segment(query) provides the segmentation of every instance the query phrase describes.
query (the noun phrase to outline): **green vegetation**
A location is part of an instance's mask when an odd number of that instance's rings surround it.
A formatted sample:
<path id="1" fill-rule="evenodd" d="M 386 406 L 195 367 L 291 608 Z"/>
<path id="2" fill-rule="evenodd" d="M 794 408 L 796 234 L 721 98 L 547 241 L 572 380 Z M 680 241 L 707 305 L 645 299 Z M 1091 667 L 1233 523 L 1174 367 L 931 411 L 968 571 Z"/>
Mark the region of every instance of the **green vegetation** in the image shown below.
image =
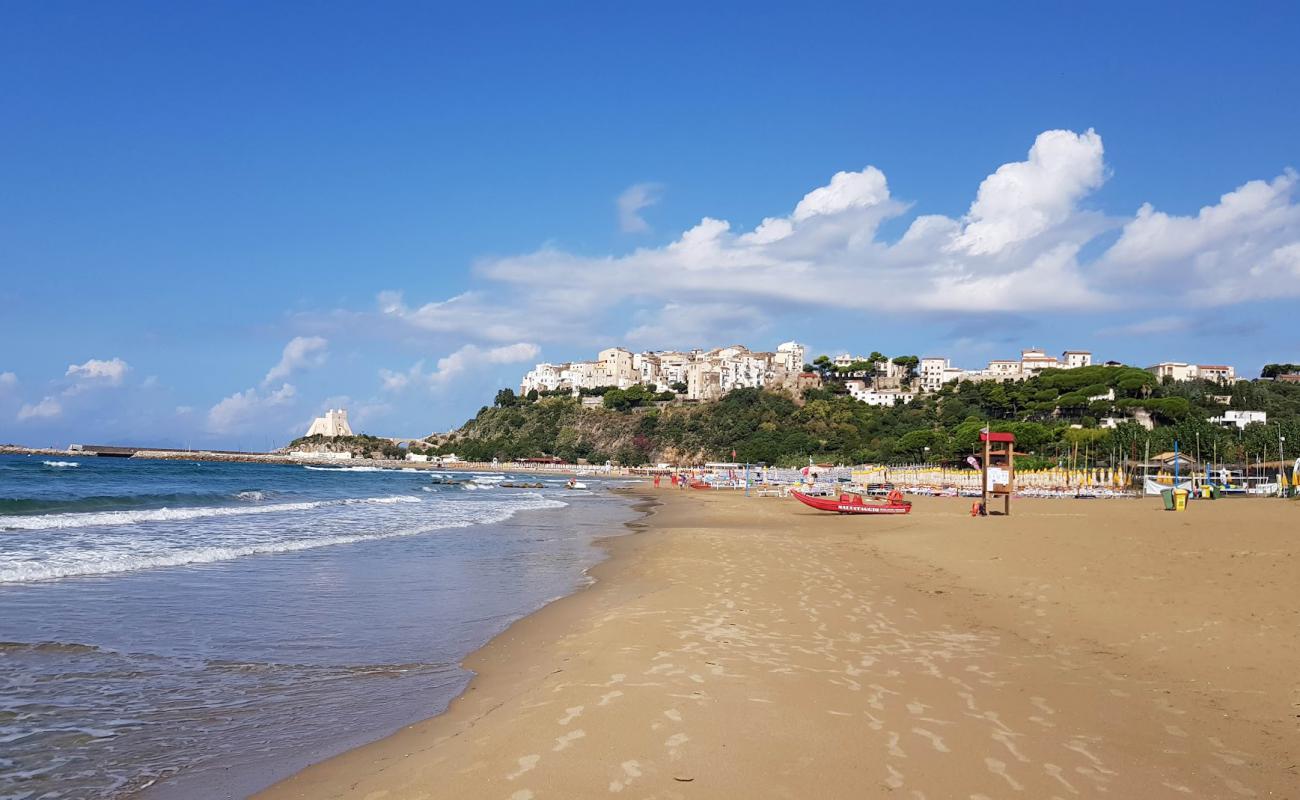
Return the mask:
<path id="1" fill-rule="evenodd" d="M 355 458 L 402 459 L 408 451 L 387 439 L 364 434 L 349 436 L 330 437 L 318 434 L 307 437 L 300 437 L 292 441 L 287 448 L 291 450 L 314 450 L 320 452 L 351 452 Z M 412 448 L 409 452 L 423 452 L 418 448 Z"/>
<path id="2" fill-rule="evenodd" d="M 1277 364 L 1269 364 L 1264 366 L 1261 372 L 1261 378 L 1275 378 L 1280 375 L 1293 374 L 1300 374 L 1300 364 L 1282 363 Z"/>
<path id="3" fill-rule="evenodd" d="M 809 457 L 821 463 L 895 463 L 961 460 L 977 449 L 979 432 L 985 424 L 1017 435 L 1017 449 L 1027 453 L 1021 467 L 1053 464 L 1076 449 L 1102 462 L 1131 458 L 1172 449 L 1176 438 L 1189 452 L 1198 445 L 1206 457 L 1216 448 L 1221 461 L 1277 460 L 1279 433 L 1285 437 L 1293 455 L 1300 451 L 1300 385 L 1261 381 L 1224 386 L 1210 382 L 1160 383 L 1149 373 L 1137 368 L 1096 366 L 1067 370 L 1049 370 L 1026 382 L 947 384 L 941 391 L 889 408 L 872 407 L 848 397 L 833 365 L 819 358 L 812 366 L 825 373 L 826 384 L 799 397 L 751 388 L 734 391 L 714 403 L 667 402 L 674 392 L 655 392 L 653 386 L 588 391 L 603 398 L 600 407 L 584 408 L 579 400 L 566 395 L 521 399 L 503 389 L 495 406 L 483 409 L 458 432 L 432 443 L 434 451 L 473 460 L 557 456 L 565 460 L 629 464 L 730 460 L 733 448 L 741 461 L 786 465 L 806 464 Z M 1226 428 L 1206 421 L 1230 408 L 1267 411 L 1269 424 Z M 1149 432 L 1130 417 L 1148 414 L 1156 428 Z M 1114 430 L 1098 427 L 1105 416 L 1123 419 Z"/>

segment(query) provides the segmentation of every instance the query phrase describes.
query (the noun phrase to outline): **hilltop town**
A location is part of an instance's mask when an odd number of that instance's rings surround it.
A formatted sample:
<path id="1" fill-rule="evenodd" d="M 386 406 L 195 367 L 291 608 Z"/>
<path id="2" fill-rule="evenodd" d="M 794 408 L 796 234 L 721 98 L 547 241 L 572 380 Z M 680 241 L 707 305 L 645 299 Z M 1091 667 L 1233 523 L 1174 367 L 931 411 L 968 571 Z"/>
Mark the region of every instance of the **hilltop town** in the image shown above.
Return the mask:
<path id="1" fill-rule="evenodd" d="M 607 389 L 625 390 L 639 384 L 653 392 L 668 388 L 686 401 L 713 401 L 738 388 L 798 391 L 820 387 L 830 372 L 841 381 L 851 397 L 868 405 L 889 406 L 913 401 L 921 394 L 938 392 L 946 383 L 1025 381 L 1051 369 L 1075 369 L 1095 364 L 1090 350 L 1066 350 L 1057 358 L 1036 347 L 1022 350 L 1019 359 L 993 359 L 982 369 L 955 368 L 947 357 L 906 355 L 890 358 L 878 352 L 866 356 L 843 353 L 833 358 L 822 356 L 807 364 L 804 345 L 791 341 L 780 344 L 774 352 L 754 351 L 740 344 L 708 350 L 633 352 L 617 346 L 599 351 L 596 360 L 537 364 L 521 378 L 519 393 L 596 395 Z M 1237 380 L 1233 366 L 1168 361 L 1144 368 L 1157 378 L 1183 382 L 1199 380 L 1228 384 Z M 1102 365 L 1119 368 L 1125 364 L 1111 360 Z M 1281 380 L 1300 380 L 1300 376 L 1286 375 Z"/>

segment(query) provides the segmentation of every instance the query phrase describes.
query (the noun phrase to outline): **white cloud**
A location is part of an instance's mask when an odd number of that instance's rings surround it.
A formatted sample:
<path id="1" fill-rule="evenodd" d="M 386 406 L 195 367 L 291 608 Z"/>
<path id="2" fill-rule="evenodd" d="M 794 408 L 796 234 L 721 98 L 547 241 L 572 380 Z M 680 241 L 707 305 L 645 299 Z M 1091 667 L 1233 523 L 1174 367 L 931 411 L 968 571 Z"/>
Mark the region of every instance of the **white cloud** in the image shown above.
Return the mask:
<path id="1" fill-rule="evenodd" d="M 17 418 L 20 422 L 29 419 L 47 419 L 59 416 L 62 412 L 62 406 L 56 398 L 47 396 L 35 404 L 24 404 L 19 410 Z"/>
<path id="2" fill-rule="evenodd" d="M 859 172 L 840 172 L 834 175 L 828 185 L 810 191 L 797 205 L 792 215 L 793 221 L 800 222 L 815 216 L 835 214 L 854 208 L 866 208 L 879 205 L 889 199 L 889 192 L 885 175 L 872 165 Z"/>
<path id="3" fill-rule="evenodd" d="M 227 434 L 248 428 L 269 410 L 289 404 L 297 394 L 294 385 L 284 383 L 279 389 L 265 393 L 260 392 L 255 388 L 250 388 L 242 392 L 237 392 L 221 400 L 209 409 L 207 417 L 207 429 L 212 433 Z"/>
<path id="4" fill-rule="evenodd" d="M 328 342 L 325 338 L 317 336 L 298 336 L 289 341 L 283 349 L 280 361 L 269 370 L 262 382 L 265 387 L 278 380 L 282 380 L 299 370 L 324 364 L 328 356 Z"/>
<path id="5" fill-rule="evenodd" d="M 1222 196 L 1217 204 L 1202 207 L 1196 216 L 1176 216 L 1155 210 L 1149 203 L 1142 206 L 1101 261 L 1109 274 L 1128 280 L 1171 283 L 1185 288 L 1188 301 L 1208 307 L 1254 299 L 1300 295 L 1300 207 L 1293 200 L 1298 175 L 1290 169 L 1271 181 L 1253 180 Z"/>
<path id="6" fill-rule="evenodd" d="M 423 360 L 417 362 L 405 372 L 398 372 L 383 368 L 378 371 L 383 390 L 387 392 L 399 392 L 405 389 L 414 382 L 419 382 L 422 378 Z"/>
<path id="7" fill-rule="evenodd" d="M 456 333 L 494 341 L 507 341 L 528 335 L 530 328 L 535 328 L 535 319 L 531 320 L 524 314 L 516 313 L 513 309 L 495 304 L 479 293 L 470 292 L 455 296 L 445 301 L 427 303 L 417 308 L 411 308 L 405 304 L 402 293 L 393 291 L 383 291 L 378 297 L 381 316 L 431 333 Z"/>
<path id="8" fill-rule="evenodd" d="M 117 386 L 121 384 L 130 367 L 123 359 L 115 358 L 108 360 L 90 359 L 79 365 L 69 365 L 64 376 L 71 378 L 79 385 L 92 385 Z"/>
<path id="9" fill-rule="evenodd" d="M 1078 200 L 1101 185 L 1105 176 L 1101 137 L 1090 129 L 1082 135 L 1063 130 L 1046 131 L 1037 137 L 1026 161 L 1004 164 L 983 181 L 966 217 L 963 231 L 952 243 L 952 248 L 976 255 L 998 253 L 1010 246 L 1032 238 L 1063 222 L 1074 212 Z"/>
<path id="10" fill-rule="evenodd" d="M 8 390 L 18 385 L 18 379 L 16 374 L 10 371 L 0 372 L 0 389 Z"/>
<path id="11" fill-rule="evenodd" d="M 656 183 L 639 183 L 628 186 L 616 199 L 620 228 L 625 233 L 643 233 L 650 231 L 650 226 L 641 215 L 640 212 L 658 203 L 663 193 L 663 185 Z"/>
<path id="12" fill-rule="evenodd" d="M 480 363 L 504 364 L 524 362 L 534 359 L 541 352 L 536 344 L 521 342 L 510 345 L 487 349 L 472 345 L 467 345 L 447 356 L 439 359 L 435 369 L 425 378 L 431 387 L 436 387 L 445 383 L 451 379 Z"/>
<path id="13" fill-rule="evenodd" d="M 893 197 L 884 173 L 874 167 L 833 174 L 826 184 L 805 193 L 787 213 L 767 217 L 750 230 L 709 215 L 662 247 L 639 247 L 621 254 L 587 256 L 548 245 L 528 253 L 481 260 L 474 269 L 481 286 L 448 299 L 411 307 L 395 291 L 380 295 L 380 314 L 368 317 L 372 327 L 389 327 L 406 335 L 455 335 L 477 347 L 529 340 L 586 343 L 618 331 L 648 346 L 682 340 L 681 331 L 707 328 L 710 314 L 727 323 L 713 328 L 751 330 L 757 321 L 829 311 L 893 315 L 930 311 L 965 318 L 1029 309 L 1041 313 L 1166 306 L 1180 302 L 1211 304 L 1300 294 L 1300 209 L 1293 200 L 1297 174 L 1289 171 L 1273 181 L 1247 183 L 1193 217 L 1175 217 L 1146 206 L 1133 218 L 1108 216 L 1087 206 L 1088 197 L 1108 178 L 1101 135 L 1049 130 L 1035 137 L 1024 159 L 996 167 L 973 191 L 974 198 L 962 218 L 930 213 L 915 216 L 897 241 L 879 236 L 881 224 L 909 213 L 913 205 Z M 1097 257 L 1099 236 L 1119 231 L 1119 240 Z M 1159 282 L 1160 291 L 1133 291 L 1134 282 Z M 404 380 L 390 373 L 382 376 L 394 389 Z M 447 367 L 457 369 L 455 352 Z"/>
<path id="14" fill-rule="evenodd" d="M 382 369 L 378 372 L 385 391 L 396 392 L 413 385 L 422 385 L 432 388 L 442 387 L 456 377 L 482 364 L 509 364 L 529 361 L 536 358 L 541 349 L 534 343 L 519 342 L 509 345 L 487 348 L 471 344 L 463 346 L 450 354 L 438 360 L 433 370 L 427 373 L 422 372 L 423 361 L 418 362 L 404 372 Z"/>

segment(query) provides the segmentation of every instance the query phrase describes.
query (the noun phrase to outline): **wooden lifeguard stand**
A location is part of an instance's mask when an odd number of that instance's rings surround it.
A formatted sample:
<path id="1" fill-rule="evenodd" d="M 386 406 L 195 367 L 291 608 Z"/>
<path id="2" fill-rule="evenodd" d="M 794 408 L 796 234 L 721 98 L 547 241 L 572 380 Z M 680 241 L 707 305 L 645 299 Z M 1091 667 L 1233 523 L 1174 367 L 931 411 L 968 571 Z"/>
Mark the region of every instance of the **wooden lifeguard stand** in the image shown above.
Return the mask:
<path id="1" fill-rule="evenodd" d="M 1010 500 L 1014 490 L 1014 434 L 985 431 L 980 432 L 980 440 L 983 445 L 983 451 L 981 483 L 982 491 L 982 505 L 986 515 L 990 512 L 990 498 L 1003 497 L 1003 515 L 1010 515 Z"/>

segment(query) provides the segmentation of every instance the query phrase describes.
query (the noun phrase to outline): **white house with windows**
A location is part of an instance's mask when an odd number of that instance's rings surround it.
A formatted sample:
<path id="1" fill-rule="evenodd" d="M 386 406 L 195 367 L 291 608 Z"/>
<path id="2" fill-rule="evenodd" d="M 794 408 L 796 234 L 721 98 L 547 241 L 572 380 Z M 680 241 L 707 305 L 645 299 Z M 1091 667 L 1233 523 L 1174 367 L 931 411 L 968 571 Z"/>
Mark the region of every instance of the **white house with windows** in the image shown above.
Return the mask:
<path id="1" fill-rule="evenodd" d="M 1222 415 L 1209 418 L 1209 422 L 1227 427 L 1235 427 L 1242 429 L 1253 423 L 1267 424 L 1267 413 L 1263 411 L 1239 410 L 1227 410 Z"/>

